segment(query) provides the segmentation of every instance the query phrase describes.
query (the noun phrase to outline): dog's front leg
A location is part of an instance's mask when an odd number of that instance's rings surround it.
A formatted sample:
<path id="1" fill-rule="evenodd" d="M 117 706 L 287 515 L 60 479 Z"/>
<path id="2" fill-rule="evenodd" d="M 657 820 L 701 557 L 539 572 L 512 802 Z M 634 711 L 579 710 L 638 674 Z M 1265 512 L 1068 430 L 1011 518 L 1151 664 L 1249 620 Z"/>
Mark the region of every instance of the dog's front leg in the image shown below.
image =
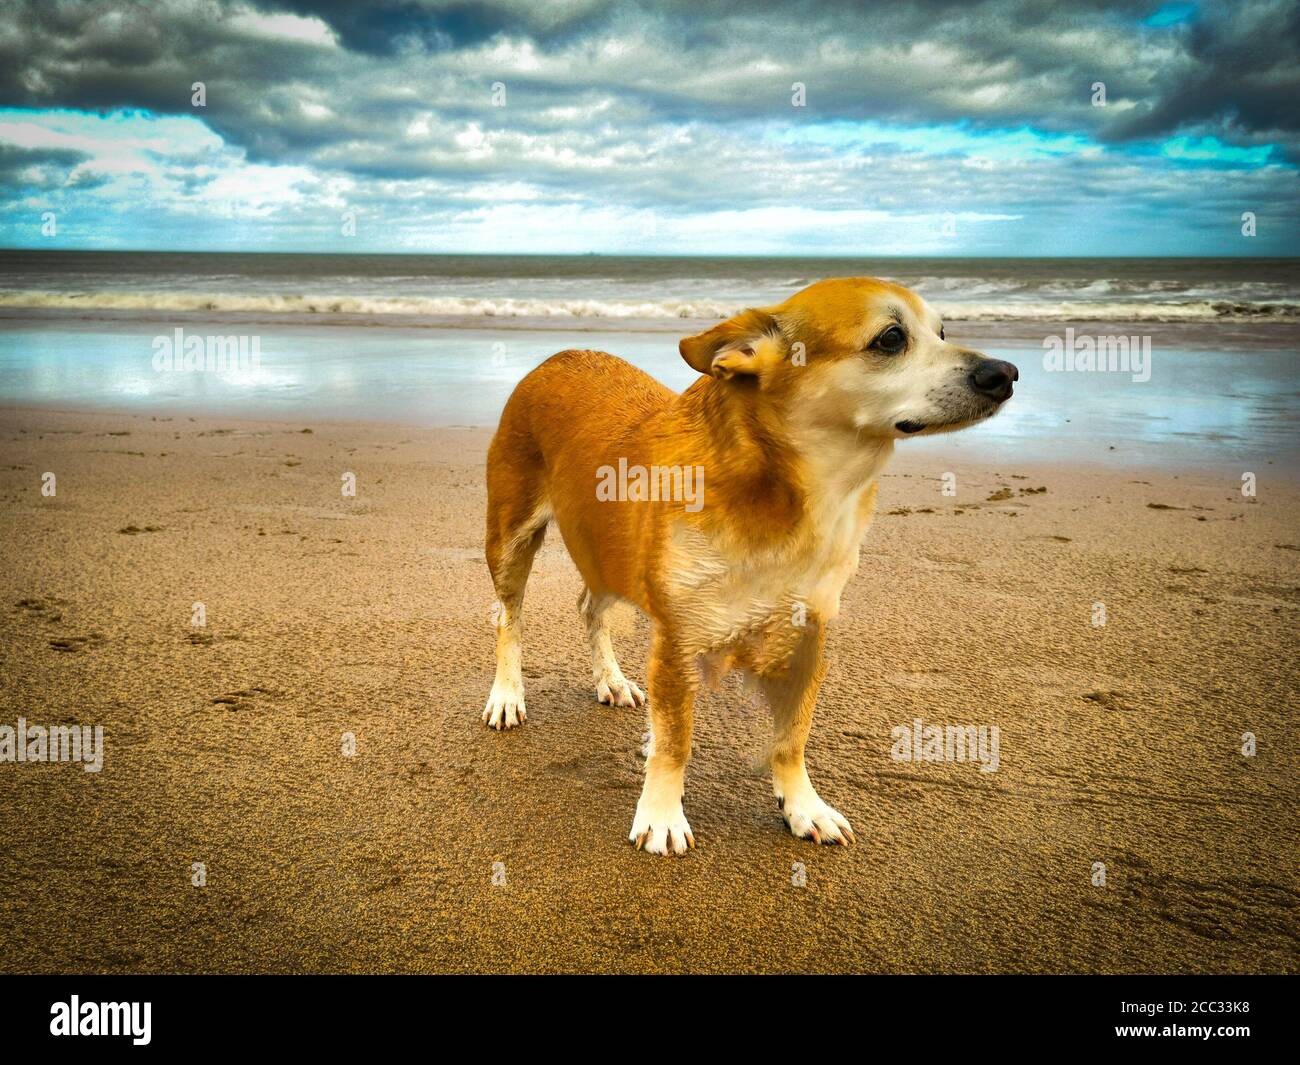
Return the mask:
<path id="1" fill-rule="evenodd" d="M 759 677 L 759 682 L 773 713 L 774 737 L 770 758 L 774 793 L 790 830 L 798 837 L 825 843 L 847 844 L 855 840 L 850 824 L 841 814 L 822 800 L 813 787 L 806 771 L 804 753 L 816 699 L 825 671 L 823 655 L 826 635 L 819 621 L 809 617 L 805 632 L 786 668 L 779 674 Z"/>
<path id="2" fill-rule="evenodd" d="M 664 626 L 656 625 L 652 643 L 648 673 L 650 727 L 651 731 L 643 790 L 638 802 L 629 838 L 638 848 L 657 854 L 681 854 L 696 844 L 682 807 L 685 768 L 690 755 L 693 720 L 693 707 L 698 681 L 695 669 L 678 650 Z"/>

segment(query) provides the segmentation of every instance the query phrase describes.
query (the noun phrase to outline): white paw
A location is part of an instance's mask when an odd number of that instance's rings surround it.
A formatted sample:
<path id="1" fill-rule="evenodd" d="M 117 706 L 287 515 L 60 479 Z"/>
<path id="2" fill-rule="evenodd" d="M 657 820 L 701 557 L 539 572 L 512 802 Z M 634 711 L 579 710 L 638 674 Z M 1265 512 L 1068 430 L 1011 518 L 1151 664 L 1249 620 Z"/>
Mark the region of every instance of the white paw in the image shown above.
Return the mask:
<path id="1" fill-rule="evenodd" d="M 596 697 L 600 703 L 612 706 L 633 708 L 643 706 L 645 702 L 644 692 L 635 684 L 618 673 L 608 673 L 596 681 Z"/>
<path id="2" fill-rule="evenodd" d="M 849 822 L 840 813 L 820 799 L 814 791 L 794 798 L 778 798 L 784 818 L 792 833 L 799 838 L 810 839 L 817 843 L 847 845 L 856 841 Z"/>
<path id="3" fill-rule="evenodd" d="M 514 728 L 526 722 L 526 710 L 522 686 L 494 684 L 481 718 L 488 727 L 498 730 Z"/>
<path id="4" fill-rule="evenodd" d="M 637 848 L 653 854 L 666 855 L 670 853 L 679 855 L 695 847 L 695 840 L 679 800 L 675 805 L 658 811 L 649 809 L 639 801 L 629 839 Z"/>

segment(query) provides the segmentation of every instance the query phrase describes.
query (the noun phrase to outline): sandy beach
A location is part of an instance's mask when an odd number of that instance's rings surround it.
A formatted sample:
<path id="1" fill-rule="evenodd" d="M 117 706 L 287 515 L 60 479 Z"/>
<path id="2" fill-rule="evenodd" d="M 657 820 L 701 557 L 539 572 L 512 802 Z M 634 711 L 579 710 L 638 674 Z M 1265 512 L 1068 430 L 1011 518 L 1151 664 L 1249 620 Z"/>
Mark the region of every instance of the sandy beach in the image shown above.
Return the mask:
<path id="1" fill-rule="evenodd" d="M 360 1045 L 372 1056 L 428 1016 L 421 983 L 313 983 L 311 1011 L 233 980 L 209 994 L 173 974 L 1121 975 L 1138 979 L 1077 981 L 1046 1010 L 990 984 L 910 982 L 864 1017 L 970 1047 L 991 1021 L 1000 1046 L 1265 1038 L 1291 1019 L 1253 976 L 1300 973 L 1300 110 L 1300 1 L 1031 4 L 709 4 L 227 0 L 89 4 L 15 0 L 0 11 L 0 977 L 24 978 L 1 1045 L 66 1038 L 169 1047 Z"/>
<path id="2" fill-rule="evenodd" d="M 67 764 L 0 764 L 0 968 L 10 972 L 1294 972 L 1300 969 L 1295 629 L 1300 577 L 1300 487 L 1282 465 L 1260 464 L 1256 497 L 1242 497 L 1239 476 L 1172 468 L 1085 467 L 900 448 L 882 483 L 880 508 L 829 643 L 830 668 L 809 746 L 810 770 L 824 797 L 854 822 L 857 846 L 820 849 L 788 835 L 756 762 L 768 725 L 733 678 L 700 702 L 685 804 L 700 847 L 678 861 L 637 854 L 625 840 L 639 787 L 642 712 L 598 706 L 589 685 L 574 570 L 555 535 L 538 556 L 524 613 L 529 724 L 510 734 L 489 733 L 478 718 L 492 677 L 491 587 L 481 551 L 486 430 L 6 408 L 0 411 L 2 723 L 102 724 L 103 771 Z M 890 729 L 914 722 L 999 727 L 999 767 L 892 760 Z M 629 611 L 615 633 L 625 670 L 643 682 L 648 626 Z M 955 473 L 956 496 L 941 495 L 941 474 Z M 356 473 L 356 498 L 340 494 L 346 472 Z M 41 495 L 45 472 L 56 474 L 57 495 Z"/>

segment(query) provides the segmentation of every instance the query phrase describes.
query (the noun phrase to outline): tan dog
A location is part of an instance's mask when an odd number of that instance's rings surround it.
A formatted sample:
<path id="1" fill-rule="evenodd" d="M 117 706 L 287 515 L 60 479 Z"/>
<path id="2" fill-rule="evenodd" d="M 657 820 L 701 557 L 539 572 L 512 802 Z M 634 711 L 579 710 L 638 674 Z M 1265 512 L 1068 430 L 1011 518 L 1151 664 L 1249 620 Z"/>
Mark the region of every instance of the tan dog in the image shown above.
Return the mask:
<path id="1" fill-rule="evenodd" d="M 652 853 L 682 853 L 695 842 L 682 805 L 685 766 L 690 755 L 694 698 L 703 677 L 715 679 L 734 666 L 747 671 L 765 696 L 775 720 L 770 759 L 774 793 L 793 834 L 821 842 L 852 842 L 849 821 L 819 798 L 805 770 L 804 749 L 824 668 L 825 624 L 838 613 L 841 590 L 857 566 L 860 543 L 874 509 L 878 476 L 898 437 L 955 430 L 989 417 L 1011 395 L 1017 369 L 946 341 L 938 316 L 918 295 L 892 283 L 858 278 L 821 281 L 773 307 L 743 313 L 679 344 L 681 355 L 703 376 L 680 396 L 616 356 L 582 349 L 560 352 L 526 375 L 507 402 L 488 454 L 486 555 L 499 601 L 496 677 L 482 719 L 494 729 L 510 728 L 525 721 L 519 615 L 525 583 L 548 523 L 554 520 L 587 588 L 580 601 L 588 631 L 597 697 L 606 704 L 633 707 L 647 700 L 615 660 L 605 620 L 608 607 L 620 600 L 634 604 L 654 621 L 648 678 L 651 731 L 645 780 L 629 838 Z"/>

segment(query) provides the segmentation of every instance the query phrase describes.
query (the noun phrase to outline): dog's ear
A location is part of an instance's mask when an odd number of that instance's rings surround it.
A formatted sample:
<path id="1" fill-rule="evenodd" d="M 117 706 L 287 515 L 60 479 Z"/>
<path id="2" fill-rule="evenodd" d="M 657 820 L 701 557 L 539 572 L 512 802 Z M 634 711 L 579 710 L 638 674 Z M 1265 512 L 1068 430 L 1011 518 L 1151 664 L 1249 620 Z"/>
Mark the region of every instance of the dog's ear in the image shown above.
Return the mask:
<path id="1" fill-rule="evenodd" d="M 750 309 L 699 334 L 680 340 L 679 350 L 685 361 L 700 373 L 724 379 L 740 374 L 759 375 L 784 359 L 786 344 L 777 319 L 767 311 Z"/>

